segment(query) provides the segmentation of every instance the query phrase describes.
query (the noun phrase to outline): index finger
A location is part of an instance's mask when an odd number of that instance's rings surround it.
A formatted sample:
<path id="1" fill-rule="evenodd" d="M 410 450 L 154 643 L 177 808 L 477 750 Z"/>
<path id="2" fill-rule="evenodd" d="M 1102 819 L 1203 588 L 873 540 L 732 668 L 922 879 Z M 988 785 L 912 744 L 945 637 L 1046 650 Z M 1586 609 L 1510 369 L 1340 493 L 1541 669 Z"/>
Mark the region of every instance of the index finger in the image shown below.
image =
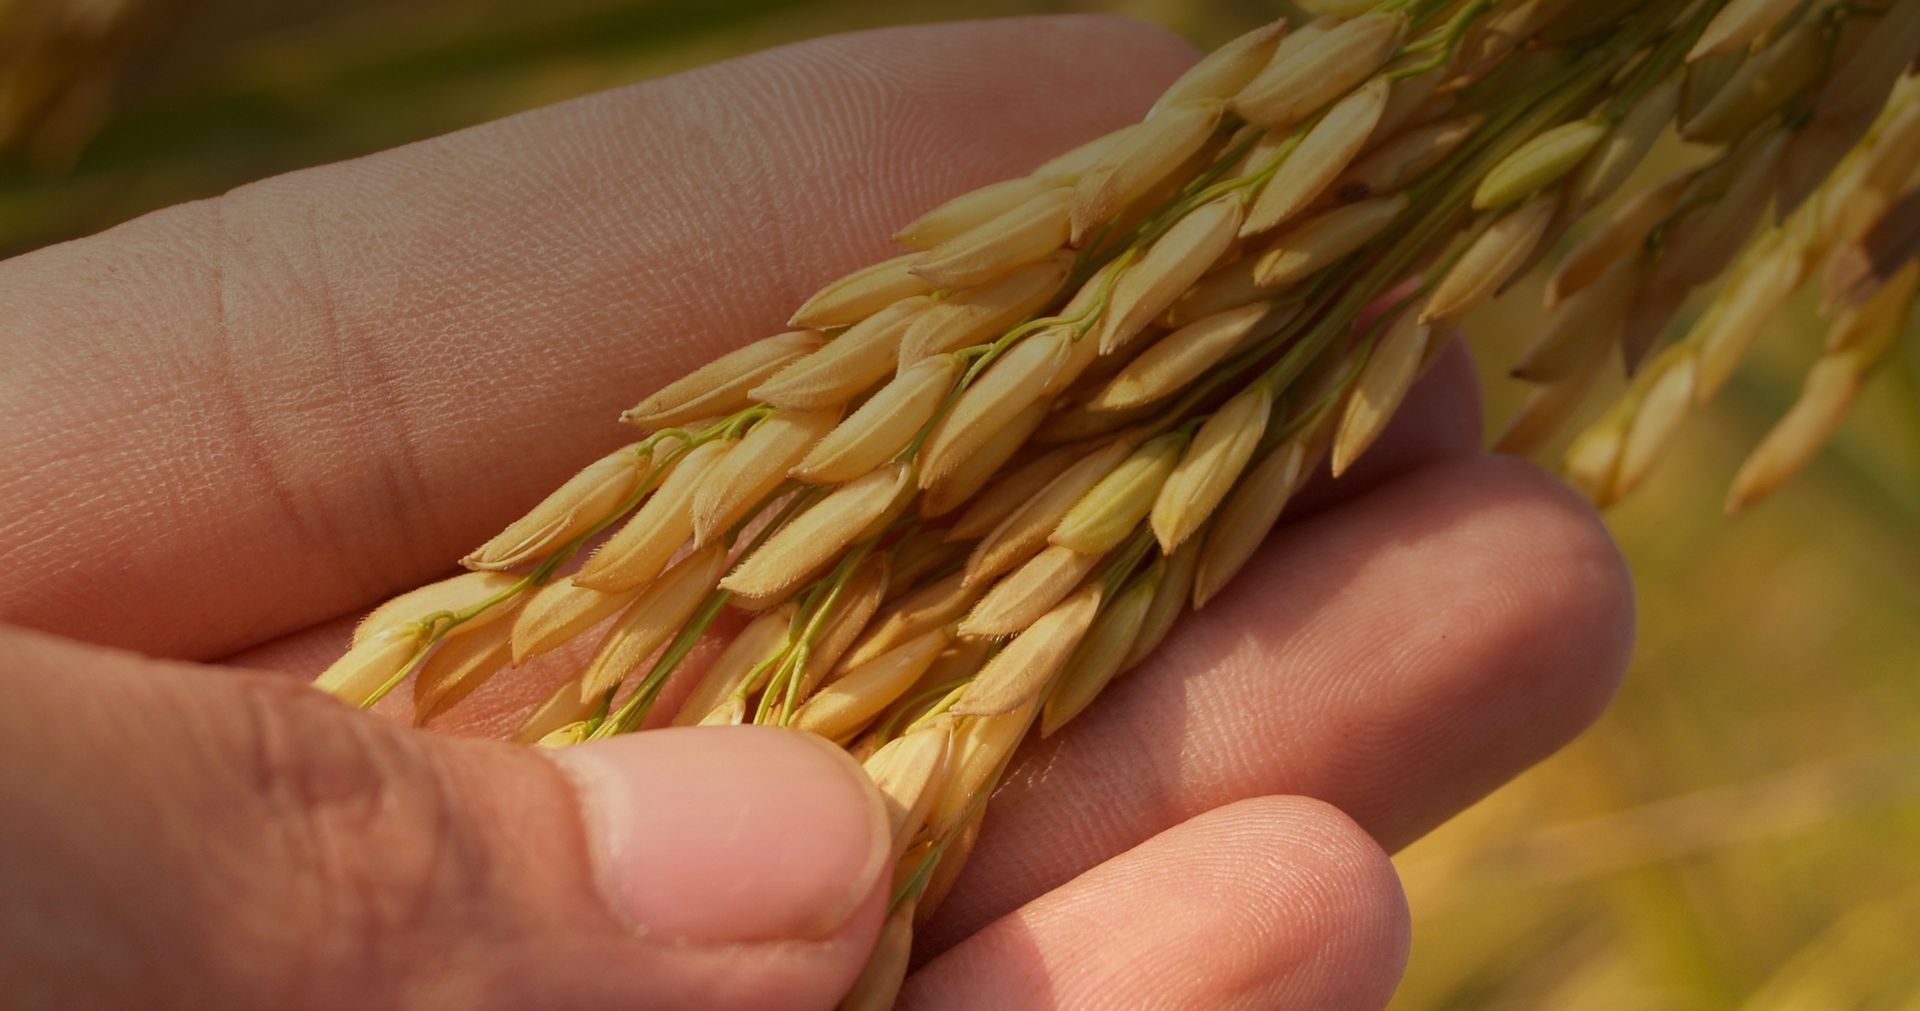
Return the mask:
<path id="1" fill-rule="evenodd" d="M 617 410 L 717 351 L 771 333 L 809 290 L 884 253 L 890 230 L 944 196 L 1017 171 L 1137 116 L 1193 53 L 1166 33 L 1121 19 L 1065 17 L 899 29 L 819 40 L 543 110 L 361 160 L 284 176 L 0 265 L 0 555 L 0 567 L 21 576 L 0 587 L 0 620 L 162 656 L 219 656 L 352 609 L 434 575 L 579 465 L 618 443 Z"/>

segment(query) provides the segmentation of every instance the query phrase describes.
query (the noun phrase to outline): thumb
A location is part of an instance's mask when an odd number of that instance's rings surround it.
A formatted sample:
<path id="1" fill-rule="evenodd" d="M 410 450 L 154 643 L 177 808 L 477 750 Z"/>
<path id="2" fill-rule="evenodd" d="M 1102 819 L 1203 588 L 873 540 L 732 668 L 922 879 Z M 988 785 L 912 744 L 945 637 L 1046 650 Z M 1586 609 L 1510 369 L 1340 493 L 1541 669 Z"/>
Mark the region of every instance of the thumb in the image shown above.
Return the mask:
<path id="1" fill-rule="evenodd" d="M 285 678 L 150 661 L 28 633 L 0 630 L 0 853 L 0 980 L 0 1007 L 21 1006 L 572 1008 L 830 1008 L 855 978 L 877 932 L 886 898 L 886 821 L 876 792 L 849 757 L 809 734 L 768 728 L 704 728 L 651 732 L 553 753 L 427 736 L 366 716 Z"/>

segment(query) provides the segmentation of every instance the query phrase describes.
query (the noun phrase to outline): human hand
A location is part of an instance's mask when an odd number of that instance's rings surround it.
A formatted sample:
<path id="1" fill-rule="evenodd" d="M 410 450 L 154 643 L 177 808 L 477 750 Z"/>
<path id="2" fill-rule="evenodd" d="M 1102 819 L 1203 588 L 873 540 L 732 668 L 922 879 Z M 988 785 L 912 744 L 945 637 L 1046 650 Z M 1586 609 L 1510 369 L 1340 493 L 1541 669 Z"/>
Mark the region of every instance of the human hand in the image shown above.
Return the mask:
<path id="1" fill-rule="evenodd" d="M 16 578 L 0 590 L 0 620 L 122 650 L 226 666 L 317 672 L 367 605 L 429 578 L 615 439 L 616 409 L 723 348 L 759 336 L 817 283 L 881 254 L 887 230 L 945 195 L 998 177 L 1135 116 L 1192 55 L 1169 37 L 1121 21 L 1048 19 L 904 30 L 821 41 L 557 107 L 361 161 L 281 178 L 0 265 L 10 339 L 0 346 L 0 555 Z M 423 734 L 348 711 L 285 677 L 146 660 L 26 632 L 0 637 L 9 704 L 0 711 L 0 1006 L 828 1007 L 861 967 L 887 892 L 872 795 L 844 760 L 787 732 L 747 728 L 641 734 L 559 755 Z M 926 931 L 906 1007 L 1366 1007 L 1384 1004 L 1405 957 L 1406 910 L 1386 855 L 1564 742 L 1598 712 L 1624 664 L 1632 607 L 1618 556 L 1588 508 L 1532 468 L 1481 456 L 1472 384 L 1460 354 L 1443 360 L 1355 473 L 1319 489 L 1226 595 L 1182 625 L 1156 658 L 1015 767 L 960 884 Z M 496 730 L 550 685 L 510 679 L 451 713 L 445 730 Z"/>

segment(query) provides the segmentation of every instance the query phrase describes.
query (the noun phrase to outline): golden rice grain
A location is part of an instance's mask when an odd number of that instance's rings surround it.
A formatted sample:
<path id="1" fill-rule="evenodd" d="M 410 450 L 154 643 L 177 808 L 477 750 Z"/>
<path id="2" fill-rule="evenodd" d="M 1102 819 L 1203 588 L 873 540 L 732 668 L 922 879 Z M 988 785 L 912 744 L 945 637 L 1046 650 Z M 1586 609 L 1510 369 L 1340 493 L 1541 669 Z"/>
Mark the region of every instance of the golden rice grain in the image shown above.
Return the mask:
<path id="1" fill-rule="evenodd" d="M 812 695 L 796 713 L 792 725 L 834 740 L 844 739 L 857 732 L 911 688 L 948 644 L 947 634 L 937 629 L 920 635 L 864 663 L 853 667 Z"/>
<path id="2" fill-rule="evenodd" d="M 817 484 L 836 484 L 851 480 L 877 468 L 904 449 L 918 431 L 930 421 L 953 388 L 965 365 L 956 355 L 941 355 L 917 361 L 867 400 L 858 410 L 818 441 L 792 471 L 794 477 Z"/>
<path id="3" fill-rule="evenodd" d="M 1408 198 L 1404 193 L 1391 196 L 1373 198 L 1337 208 L 1304 221 L 1275 240 L 1256 260 L 1254 280 L 1262 286 L 1284 286 L 1295 283 L 1355 252 L 1382 234 L 1408 208 Z"/>
<path id="4" fill-rule="evenodd" d="M 1576 211 L 1583 212 L 1598 205 L 1615 193 L 1641 163 L 1678 112 L 1680 89 L 1678 80 L 1668 80 L 1656 86 L 1611 130 L 1581 166 L 1570 185 L 1570 199 Z"/>
<path id="5" fill-rule="evenodd" d="M 476 569 L 507 569 L 539 561 L 559 547 L 580 536 L 607 517 L 638 488 L 649 467 L 651 457 L 636 444 L 619 449 L 583 469 L 528 512 L 462 560 L 462 565 Z"/>
<path id="6" fill-rule="evenodd" d="M 994 340 L 1045 306 L 1053 298 L 1067 278 L 1073 264 L 1072 254 L 1060 253 L 1014 271 L 988 285 L 956 292 L 921 312 L 902 337 L 899 352 L 899 366 L 902 370 L 925 358 L 958 350 Z"/>
<path id="7" fill-rule="evenodd" d="M 1346 471 L 1385 429 L 1413 384 L 1425 357 L 1432 330 L 1413 313 L 1407 313 L 1389 327 L 1366 361 L 1345 406 L 1332 449 L 1332 472 L 1337 478 Z"/>
<path id="8" fill-rule="evenodd" d="M 986 222 L 929 250 L 910 270 L 942 287 L 961 288 L 987 284 L 1018 268 L 1045 259 L 1065 245 L 1068 237 L 1067 205 L 1073 191 L 1062 187 L 1044 192 Z"/>
<path id="9" fill-rule="evenodd" d="M 746 696 L 763 688 L 771 674 L 771 664 L 788 646 L 791 627 L 798 610 L 797 604 L 789 603 L 760 613 L 728 643 L 681 705 L 672 722 L 676 726 L 699 725 L 705 717 L 721 708 L 730 695 Z"/>
<path id="10" fill-rule="evenodd" d="M 1392 88 L 1383 80 L 1374 80 L 1339 101 L 1305 132 L 1296 148 L 1261 190 L 1248 210 L 1240 231 L 1245 235 L 1256 235 L 1284 224 L 1313 204 L 1352 164 L 1365 147 L 1386 108 Z"/>
<path id="11" fill-rule="evenodd" d="M 1168 398 L 1228 358 L 1278 331 L 1291 319 L 1293 312 L 1258 303 L 1224 311 L 1202 318 L 1160 338 L 1100 388 L 1087 402 L 1089 407 L 1114 410 L 1146 405 Z"/>
<path id="12" fill-rule="evenodd" d="M 1123 668 L 1123 664 L 1140 633 L 1142 620 L 1152 604 L 1159 582 L 1159 578 L 1149 577 L 1132 581 L 1099 613 L 1060 674 L 1043 704 L 1040 731 L 1043 737 L 1050 736 L 1085 710 Z"/>
<path id="13" fill-rule="evenodd" d="M 1368 14 L 1334 25 L 1309 45 L 1289 54 L 1281 54 L 1232 100 L 1232 110 L 1252 122 L 1274 129 L 1293 125 L 1366 81 L 1387 62 L 1404 38 L 1409 22 L 1402 14 Z"/>
<path id="14" fill-rule="evenodd" d="M 886 306 L 840 334 L 821 349 L 798 360 L 752 390 L 753 396 L 775 406 L 809 410 L 841 406 L 894 371 L 903 337 L 919 315 L 937 304 L 930 298 L 914 296 Z"/>
<path id="15" fill-rule="evenodd" d="M 1103 555 L 1081 552 L 1056 545 L 1044 549 L 989 589 L 957 627 L 958 635 L 971 638 L 992 638 L 1016 634 L 1030 625 L 1071 593 L 1100 563 Z"/>
<path id="16" fill-rule="evenodd" d="M 1155 497 L 1150 515 L 1150 526 L 1163 553 L 1171 553 L 1187 541 L 1210 517 L 1238 481 L 1265 434 L 1275 399 L 1270 383 L 1256 382 L 1209 417 L 1202 425 Z"/>
<path id="17" fill-rule="evenodd" d="M 710 468 L 721 462 L 736 444 L 731 440 L 717 439 L 690 450 L 628 521 L 596 551 L 571 581 L 584 588 L 612 592 L 634 589 L 657 576 L 693 533 L 695 498 Z"/>
<path id="18" fill-rule="evenodd" d="M 724 355 L 660 390 L 623 414 L 621 421 L 654 429 L 679 425 L 698 419 L 723 416 L 753 405 L 749 391 L 785 366 L 825 345 L 825 337 L 813 330 L 799 330 L 767 338 Z"/>
<path id="19" fill-rule="evenodd" d="M 622 591 L 609 592 L 583 586 L 562 577 L 544 586 L 534 594 L 516 618 L 511 636 L 513 662 L 517 665 L 531 658 L 548 652 L 626 608 L 642 593 L 641 585 Z"/>
<path id="20" fill-rule="evenodd" d="M 579 689 L 579 679 L 575 678 L 560 685 L 531 713 L 516 731 L 512 739 L 516 743 L 531 745 L 546 739 L 553 734 L 589 718 L 597 708 L 598 700 L 583 703 Z"/>
<path id="21" fill-rule="evenodd" d="M 1148 441 L 1127 456 L 1073 505 L 1049 534 L 1049 543 L 1085 554 L 1098 554 L 1118 547 L 1151 512 L 1165 482 L 1178 465 L 1190 442 L 1185 432 L 1171 432 Z"/>
<path id="22" fill-rule="evenodd" d="M 1093 335 L 1102 354 L 1110 353 L 1133 338 L 1216 263 L 1238 232 L 1243 215 L 1239 198 L 1231 195 L 1212 201 L 1192 211 L 1159 238 L 1115 280 L 1110 303 Z"/>
<path id="23" fill-rule="evenodd" d="M 973 497 L 948 529 L 947 536 L 952 542 L 975 541 L 987 536 L 1015 512 L 1084 457 L 1086 446 L 1063 446 L 1040 454 L 1014 468 Z"/>
<path id="24" fill-rule="evenodd" d="M 1533 255 L 1562 209 L 1561 198 L 1555 193 L 1541 193 L 1495 220 L 1470 246 L 1436 286 L 1421 313 L 1422 322 L 1443 325 L 1456 322 L 1494 296 L 1532 261 Z"/>
<path id="25" fill-rule="evenodd" d="M 996 430 L 975 450 L 924 489 L 920 504 L 920 515 L 930 519 L 943 516 L 965 504 L 992 480 L 1002 466 L 1015 457 L 1044 422 L 1049 422 L 1050 401 L 1042 399 L 1021 410 L 1003 427 Z"/>
<path id="26" fill-rule="evenodd" d="M 790 325 L 819 329 L 855 324 L 899 301 L 931 292 L 937 286 L 910 270 L 924 254 L 916 252 L 897 257 L 859 270 L 831 283 L 806 301 L 790 320 Z"/>
<path id="27" fill-rule="evenodd" d="M 949 712 L 955 715 L 994 716 L 1011 713 L 1036 702 L 1061 670 L 1091 626 L 1101 604 L 1102 589 L 1096 584 L 1082 589 L 1019 626 L 1019 631 L 1005 648 L 993 657 L 962 693 Z"/>
<path id="28" fill-rule="evenodd" d="M 1730 165 L 1730 180 L 1718 182 L 1708 174 L 1682 199 L 1685 203 L 1699 191 L 1719 191 L 1711 202 L 1675 222 L 1665 240 L 1660 259 L 1662 277 L 1676 285 L 1700 284 L 1720 274 L 1746 242 L 1766 208 L 1778 180 L 1778 168 L 1790 136 L 1787 130 L 1777 129 L 1755 139 Z"/>
<path id="29" fill-rule="evenodd" d="M 1824 31 L 1817 19 L 1803 22 L 1743 64 L 1698 112 L 1687 119 L 1681 127 L 1682 138 L 1699 143 L 1732 143 L 1746 134 L 1748 130 L 1803 93 L 1826 72 L 1829 53 Z"/>
<path id="30" fill-rule="evenodd" d="M 873 950 L 858 976 L 838 1005 L 841 1011 L 885 1011 L 894 1007 L 910 965 L 913 926 L 917 903 L 910 898 L 891 909 L 883 925 Z"/>
<path id="31" fill-rule="evenodd" d="M 313 687 L 353 705 L 364 705 L 373 700 L 389 681 L 401 672 L 425 644 L 425 631 L 417 625 L 397 625 L 373 634 L 350 648 L 314 680 Z"/>
<path id="32" fill-rule="evenodd" d="M 1145 117 L 1150 120 L 1161 110 L 1208 99 L 1223 100 L 1231 98 L 1265 68 L 1286 32 L 1287 22 L 1282 19 L 1258 27 L 1228 42 L 1203 58 L 1169 86 Z"/>
<path id="33" fill-rule="evenodd" d="M 705 469 L 691 502 L 692 532 L 695 546 L 704 546 L 721 540 L 734 525 L 751 516 L 784 481 L 789 471 L 835 428 L 841 416 L 840 406 L 814 410 L 780 409 L 756 425 L 735 446 Z M 848 480 L 875 468 L 885 456 L 843 478 Z"/>
<path id="34" fill-rule="evenodd" d="M 1151 120 L 1127 132 L 1080 174 L 1075 185 L 1069 211 L 1072 243 L 1078 246 L 1097 228 L 1159 184 L 1205 144 L 1223 115 L 1224 103 L 1217 100 L 1201 100 L 1164 108 Z"/>
<path id="35" fill-rule="evenodd" d="M 1730 0 L 1710 21 L 1688 54 L 1687 59 L 1693 61 L 1740 49 L 1771 32 L 1801 5 L 1800 0 Z"/>
<path id="36" fill-rule="evenodd" d="M 1288 439 L 1273 450 L 1248 472 L 1247 476 L 1222 505 L 1197 556 L 1192 588 L 1193 607 L 1202 608 L 1243 568 L 1277 522 L 1285 506 L 1306 479 L 1308 447 L 1298 439 Z"/>
<path id="37" fill-rule="evenodd" d="M 414 678 L 413 702 L 416 724 L 421 724 L 455 705 L 511 661 L 511 624 L 494 623 L 478 634 L 462 636 L 444 641 L 421 664 Z"/>
<path id="38" fill-rule="evenodd" d="M 1020 565 L 1039 552 L 1068 513 L 1132 453 L 1137 440 L 1121 437 L 1098 447 L 1052 475 L 1052 479 L 1034 493 L 982 539 L 969 556 L 962 576 L 967 585 L 980 586 Z"/>
<path id="39" fill-rule="evenodd" d="M 875 553 L 866 558 L 842 587 L 833 608 L 808 645 L 805 664 L 800 671 L 800 686 L 795 696 L 803 699 L 811 695 L 817 687 L 828 680 L 853 645 L 859 641 L 885 599 L 892 573 L 885 553 Z"/>
<path id="40" fill-rule="evenodd" d="M 916 928 L 923 926 L 950 893 L 959 879 L 978 840 L 985 814 L 984 805 L 950 833 L 951 840 L 940 854 L 914 911 L 914 924 Z"/>
<path id="41" fill-rule="evenodd" d="M 1621 444 L 1617 469 L 1608 496 L 1615 501 L 1638 487 L 1650 473 L 1653 465 L 1670 444 L 1674 434 L 1691 407 L 1695 395 L 1696 357 L 1690 348 L 1677 347 L 1650 366 L 1643 392 L 1636 400 L 1634 412 Z"/>
<path id="42" fill-rule="evenodd" d="M 352 637 L 352 645 L 358 645 L 374 635 L 400 625 L 418 622 L 437 614 L 464 612 L 510 590 L 520 583 L 523 577 L 517 574 L 496 572 L 468 572 L 399 595 L 376 608 L 357 624 Z M 449 636 L 463 636 L 494 623 L 512 613 L 522 601 L 516 598 L 488 608 L 444 633 Z"/>
<path id="43" fill-rule="evenodd" d="M 1553 185 L 1579 166 L 1610 133 L 1607 124 L 1591 120 L 1580 120 L 1560 125 L 1534 137 L 1496 165 L 1482 181 L 1473 198 L 1475 210 L 1488 210 L 1516 204 Z"/>
<path id="44" fill-rule="evenodd" d="M 646 659 L 671 640 L 713 588 L 726 563 L 726 549 L 719 544 L 701 549 L 681 559 L 654 581 L 648 584 L 611 626 L 581 677 L 582 700 L 592 700 L 619 684 Z"/>
<path id="45" fill-rule="evenodd" d="M 1016 177 L 987 185 L 952 198 L 896 231 L 893 240 L 911 248 L 923 250 L 931 249 L 972 230 L 1055 187 L 1054 182 L 1036 177 Z"/>
<path id="46" fill-rule="evenodd" d="M 931 430 L 922 451 L 921 487 L 928 487 L 957 467 L 1044 395 L 1046 387 L 1069 356 L 1072 342 L 1069 333 L 1051 330 L 1018 343 L 982 372 Z"/>
<path id="47" fill-rule="evenodd" d="M 1345 171 L 1330 188 L 1333 192 L 1352 199 L 1398 191 L 1436 167 L 1478 131 L 1485 122 L 1484 116 L 1474 114 L 1432 123 L 1402 133 L 1371 151 Z M 1383 130 L 1377 127 L 1371 134 L 1378 136 Z"/>
<path id="48" fill-rule="evenodd" d="M 1222 312 L 1266 301 L 1282 290 L 1277 286 L 1262 286 L 1254 280 L 1255 258 L 1242 256 L 1217 268 L 1197 282 L 1177 299 L 1161 320 L 1170 327 L 1183 327 Z"/>
<path id="49" fill-rule="evenodd" d="M 1174 627 L 1189 601 L 1203 539 L 1194 539 L 1181 549 L 1162 558 L 1157 564 L 1159 574 L 1151 603 L 1139 620 L 1137 633 L 1121 664 L 1121 671 L 1131 670 L 1157 650 Z"/>
<path id="50" fill-rule="evenodd" d="M 839 553 L 863 536 L 870 536 L 869 528 L 912 492 L 914 471 L 910 464 L 894 462 L 833 490 L 828 496 L 789 521 L 750 554 L 720 582 L 722 588 L 749 598 L 767 599 L 791 589 L 826 567 Z"/>
<path id="51" fill-rule="evenodd" d="M 1747 261 L 1698 323 L 1688 340 L 1698 348 L 1697 377 L 1692 387 L 1701 404 L 1711 399 L 1739 365 L 1765 326 L 1806 277 L 1810 269 L 1805 250 L 1795 243 L 1775 241 L 1757 248 L 1758 254 Z"/>

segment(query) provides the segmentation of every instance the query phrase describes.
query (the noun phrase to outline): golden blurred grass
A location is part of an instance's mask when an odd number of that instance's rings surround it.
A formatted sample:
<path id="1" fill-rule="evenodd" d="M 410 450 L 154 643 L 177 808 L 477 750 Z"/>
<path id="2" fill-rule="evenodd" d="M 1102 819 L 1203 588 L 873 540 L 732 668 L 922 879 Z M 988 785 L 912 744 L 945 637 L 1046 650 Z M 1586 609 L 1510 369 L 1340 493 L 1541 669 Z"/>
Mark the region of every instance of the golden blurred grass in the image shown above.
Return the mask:
<path id="1" fill-rule="evenodd" d="M 1400 857 L 1417 924 L 1413 958 L 1398 1008 L 1920 1008 L 1920 624 L 1920 343 L 1910 339 L 1817 466 L 1773 500 L 1729 522 L 1719 504 L 1739 459 L 1790 400 L 1819 340 L 1809 306 L 1798 305 L 1778 319 L 1748 373 L 1694 422 L 1652 483 L 1610 516 L 1639 581 L 1641 639 L 1623 696 L 1595 731 Z M 279 171 L 360 154 L 554 101 L 801 37 L 910 20 L 1092 8 L 1143 17 L 1211 45 L 1278 9 L 1256 0 L 979 0 L 853 0 L 553 0 L 534 6 L 498 0 L 193 0 L 136 0 L 164 13 L 111 44 L 119 97 L 50 134 L 59 142 L 0 158 L 0 254 L 26 250 Z M 1496 369 L 1537 324 L 1536 290 L 1519 290 L 1471 324 L 1485 357 L 1489 412 L 1498 422 L 1518 392 Z M 0 0 L 3 18 L 55 0 Z"/>

